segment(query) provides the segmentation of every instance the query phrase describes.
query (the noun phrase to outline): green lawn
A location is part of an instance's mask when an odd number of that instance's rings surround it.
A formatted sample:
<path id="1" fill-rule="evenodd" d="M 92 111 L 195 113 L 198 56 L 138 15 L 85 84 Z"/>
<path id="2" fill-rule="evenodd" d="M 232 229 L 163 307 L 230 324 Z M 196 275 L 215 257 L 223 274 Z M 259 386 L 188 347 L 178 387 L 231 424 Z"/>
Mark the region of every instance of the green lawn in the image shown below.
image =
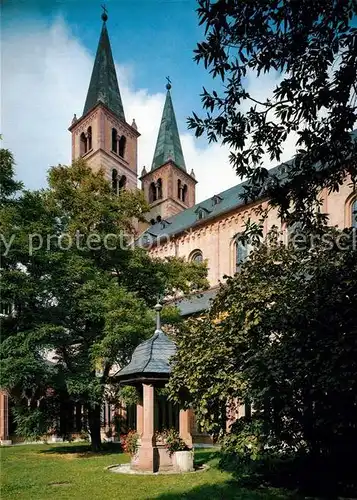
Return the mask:
<path id="1" fill-rule="evenodd" d="M 268 500 L 287 499 L 288 495 L 282 492 L 267 490 L 251 491 L 241 488 L 228 473 L 221 472 L 216 468 L 217 460 L 217 453 L 214 449 L 196 450 L 195 459 L 197 463 L 210 463 L 210 470 L 191 474 L 151 476 L 123 475 L 108 472 L 105 467 L 112 464 L 128 462 L 129 458 L 125 454 L 119 453 L 113 447 L 102 454 L 95 456 L 88 451 L 88 445 L 83 444 L 59 445 L 27 445 L 1 448 L 1 500 L 9 500 L 76 499 L 80 500 L 157 499 L 167 500 L 182 499 L 200 499 L 211 500 L 215 499 Z"/>

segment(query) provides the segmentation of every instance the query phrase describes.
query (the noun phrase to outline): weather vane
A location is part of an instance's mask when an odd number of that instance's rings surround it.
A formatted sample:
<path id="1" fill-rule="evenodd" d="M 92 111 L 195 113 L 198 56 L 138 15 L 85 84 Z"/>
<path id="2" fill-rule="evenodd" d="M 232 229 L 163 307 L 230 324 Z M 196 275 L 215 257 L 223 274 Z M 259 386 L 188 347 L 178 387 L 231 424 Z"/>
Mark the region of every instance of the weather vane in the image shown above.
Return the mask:
<path id="1" fill-rule="evenodd" d="M 102 15 L 101 17 L 104 22 L 106 22 L 108 18 L 107 11 L 105 4 L 101 5 L 101 6 L 103 10 Z"/>
<path id="2" fill-rule="evenodd" d="M 168 82 L 166 86 L 167 90 L 170 90 L 172 86 L 171 84 L 171 80 L 169 76 L 166 77 L 167 82 Z"/>

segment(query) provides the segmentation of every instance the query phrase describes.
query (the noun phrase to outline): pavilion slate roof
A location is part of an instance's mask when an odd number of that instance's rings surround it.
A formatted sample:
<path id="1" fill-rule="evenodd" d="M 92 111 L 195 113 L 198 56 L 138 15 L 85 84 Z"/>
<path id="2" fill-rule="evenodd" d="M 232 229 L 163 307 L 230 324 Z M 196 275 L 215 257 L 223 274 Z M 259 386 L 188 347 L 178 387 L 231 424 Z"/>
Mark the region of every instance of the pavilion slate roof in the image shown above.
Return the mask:
<path id="1" fill-rule="evenodd" d="M 168 83 L 166 98 L 161 121 L 157 140 L 152 164 L 151 171 L 155 170 L 165 164 L 170 159 L 180 168 L 186 172 L 186 168 L 179 133 L 172 101 L 170 91 L 171 85 Z"/>
<path id="2" fill-rule="evenodd" d="M 115 67 L 113 58 L 107 29 L 105 20 L 104 20 L 99 41 L 94 64 L 83 113 L 85 115 L 101 101 L 110 110 L 121 119 L 125 121 L 124 110 L 119 89 Z"/>
<path id="3" fill-rule="evenodd" d="M 170 362 L 170 358 L 175 354 L 176 350 L 175 343 L 166 336 L 164 332 L 160 329 L 155 331 L 154 335 L 149 339 L 141 343 L 134 351 L 130 363 L 116 374 L 117 378 L 128 378 L 128 376 L 145 376 L 145 374 L 156 375 L 169 375 L 171 371 Z"/>

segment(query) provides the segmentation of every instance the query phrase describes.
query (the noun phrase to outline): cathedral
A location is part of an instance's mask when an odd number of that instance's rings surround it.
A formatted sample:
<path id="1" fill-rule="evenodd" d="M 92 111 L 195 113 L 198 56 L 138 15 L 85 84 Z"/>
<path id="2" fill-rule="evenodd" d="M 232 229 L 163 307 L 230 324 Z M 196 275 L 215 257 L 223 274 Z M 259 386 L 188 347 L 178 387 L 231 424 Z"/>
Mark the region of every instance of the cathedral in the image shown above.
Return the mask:
<path id="1" fill-rule="evenodd" d="M 258 221 L 255 208 L 268 206 L 269 200 L 263 198 L 247 205 L 241 198 L 244 182 L 230 188 L 196 204 L 195 188 L 198 181 L 195 176 L 194 165 L 186 165 L 176 120 L 170 82 L 166 85 L 167 93 L 150 170 L 142 169 L 140 175 L 141 188 L 150 207 L 146 227 L 142 227 L 139 241 L 154 257 L 176 256 L 198 261 L 206 260 L 208 267 L 208 278 L 212 288 L 202 297 L 189 297 L 179 303 L 183 314 L 191 314 L 207 307 L 215 289 L 226 275 L 232 275 L 247 256 L 249 250 L 237 243 L 237 236 L 243 229 L 245 220 Z M 78 120 L 75 116 L 69 129 L 72 135 L 72 160 L 82 156 L 94 170 L 102 168 L 117 194 L 123 189 L 136 189 L 138 185 L 137 143 L 140 132 L 135 120 L 129 125 L 126 120 L 115 68 L 106 24 L 107 16 L 103 13 L 103 24 L 89 86 L 82 115 Z M 357 210 L 356 193 L 347 179 L 338 192 L 330 193 L 326 191 L 321 192 L 322 212 L 329 214 L 329 223 L 340 228 L 356 225 L 355 214 Z M 276 211 L 270 210 L 264 225 L 265 235 L 273 225 L 284 230 L 284 223 L 279 219 Z M 282 175 L 287 165 L 278 165 L 269 172 L 278 175 Z"/>
<path id="2" fill-rule="evenodd" d="M 103 170 L 114 191 L 119 195 L 122 190 L 138 189 L 138 179 L 146 199 L 150 206 L 146 224 L 139 227 L 138 241 L 151 255 L 161 258 L 176 256 L 199 262 L 204 260 L 207 264 L 210 289 L 202 294 L 181 299 L 178 304 L 181 314 L 186 316 L 199 313 L 207 309 L 225 275 L 233 275 L 248 256 L 249 249 L 241 245 L 237 237 L 244 228 L 244 222 L 248 219 L 258 222 L 257 207 L 268 208 L 269 200 L 265 198 L 249 203 L 243 202 L 242 197 L 244 183 L 240 183 L 203 201 L 196 202 L 195 190 L 197 182 L 194 171 L 194 165 L 186 165 L 175 115 L 170 82 L 165 86 L 167 91 L 153 159 L 150 170 L 143 168 L 138 177 L 137 153 L 140 124 L 127 122 L 116 73 L 107 27 L 107 15 L 102 13 L 103 24 L 82 116 L 78 118 L 74 115 L 70 128 L 72 149 L 72 160 L 82 157 L 93 170 Z M 356 226 L 357 197 L 351 182 L 347 179 L 337 192 L 330 193 L 325 190 L 321 192 L 321 210 L 329 215 L 329 224 L 340 228 Z M 9 441 L 8 404 L 6 393 L 0 391 L 0 443 Z M 283 231 L 287 228 L 279 218 L 276 210 L 271 209 L 264 223 L 264 235 L 275 225 Z M 107 404 L 103 411 L 103 426 L 109 428 L 112 416 L 112 409 Z M 279 175 L 284 173 L 285 165 L 278 165 L 270 172 Z M 244 415 L 244 407 L 240 410 Z"/>

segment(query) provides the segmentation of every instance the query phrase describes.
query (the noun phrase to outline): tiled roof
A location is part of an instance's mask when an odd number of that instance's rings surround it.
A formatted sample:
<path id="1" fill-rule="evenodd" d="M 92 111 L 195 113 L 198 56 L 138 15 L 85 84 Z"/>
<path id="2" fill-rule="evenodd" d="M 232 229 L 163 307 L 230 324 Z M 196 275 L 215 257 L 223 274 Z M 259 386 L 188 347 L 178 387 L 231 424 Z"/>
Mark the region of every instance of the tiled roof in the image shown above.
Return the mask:
<path id="1" fill-rule="evenodd" d="M 187 316 L 205 311 L 209 309 L 217 293 L 218 289 L 213 287 L 212 289 L 208 290 L 182 298 L 177 300 L 173 303 L 179 310 L 181 316 Z"/>
<path id="2" fill-rule="evenodd" d="M 87 113 L 100 102 L 104 104 L 115 114 L 120 118 L 125 121 L 124 111 L 118 84 L 116 72 L 111 49 L 108 33 L 105 20 L 104 21 L 99 41 L 93 69 L 83 112 L 83 116 Z"/>
<path id="3" fill-rule="evenodd" d="M 199 203 L 194 206 L 183 211 L 165 220 L 152 225 L 142 234 L 138 240 L 138 244 L 144 246 L 162 235 L 172 236 L 182 232 L 202 222 L 202 220 L 209 220 L 228 212 L 245 204 L 244 200 L 241 197 L 245 191 L 244 186 L 248 183 L 242 182 L 220 193 Z M 279 165 L 269 170 L 269 177 L 276 176 L 280 178 L 285 175 L 286 166 L 293 160 Z M 204 214 L 203 219 L 199 219 L 198 215 L 201 210 Z"/>
<path id="4" fill-rule="evenodd" d="M 172 341 L 166 336 L 162 330 L 156 330 L 154 335 L 149 339 L 140 344 L 134 351 L 132 358 L 129 364 L 117 373 L 116 377 L 120 379 L 126 379 L 131 376 L 135 377 L 148 375 L 167 375 L 171 372 L 170 359 L 176 352 L 176 347 L 173 341 Z"/>

